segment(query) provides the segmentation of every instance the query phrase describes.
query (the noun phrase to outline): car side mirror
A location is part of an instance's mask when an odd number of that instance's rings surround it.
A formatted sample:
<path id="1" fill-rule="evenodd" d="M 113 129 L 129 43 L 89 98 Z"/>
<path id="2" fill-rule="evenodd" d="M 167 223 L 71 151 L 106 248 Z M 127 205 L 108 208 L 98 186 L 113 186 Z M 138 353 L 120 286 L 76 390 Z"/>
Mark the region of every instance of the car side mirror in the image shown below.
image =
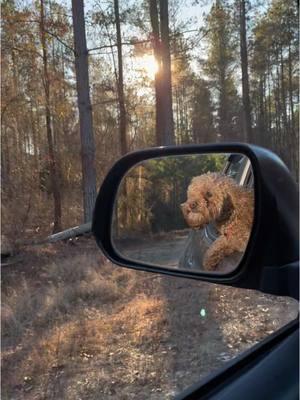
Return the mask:
<path id="1" fill-rule="evenodd" d="M 298 202 L 297 187 L 285 165 L 274 153 L 256 146 L 237 144 L 219 144 L 215 145 L 168 147 L 153 148 L 129 154 L 119 160 L 107 175 L 99 192 L 95 208 L 92 229 L 98 244 L 108 258 L 118 265 L 149 271 L 262 290 L 274 293 L 290 291 L 289 287 L 278 289 L 276 284 L 282 277 L 279 271 L 281 266 L 290 265 L 298 261 Z"/>
<path id="2" fill-rule="evenodd" d="M 202 154 L 188 154 L 160 157 L 145 160 L 133 166 L 122 178 L 114 203 L 111 233 L 111 240 L 115 250 L 119 255 L 133 262 L 172 269 L 200 271 L 217 274 L 222 274 L 234 270 L 239 264 L 246 250 L 252 230 L 254 211 L 254 188 L 253 173 L 250 160 L 242 154 L 236 154 L 235 161 L 230 161 L 231 153 L 204 153 Z"/>

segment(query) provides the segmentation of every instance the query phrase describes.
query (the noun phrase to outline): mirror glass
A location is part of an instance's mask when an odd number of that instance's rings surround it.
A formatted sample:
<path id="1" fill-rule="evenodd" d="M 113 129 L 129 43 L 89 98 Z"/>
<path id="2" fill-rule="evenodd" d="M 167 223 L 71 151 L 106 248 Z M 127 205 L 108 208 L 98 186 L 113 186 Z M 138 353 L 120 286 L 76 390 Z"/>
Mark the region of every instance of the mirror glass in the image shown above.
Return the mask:
<path id="1" fill-rule="evenodd" d="M 115 202 L 112 224 L 112 242 L 116 252 L 123 257 L 134 261 L 172 269 L 186 269 L 216 273 L 228 273 L 238 266 L 247 246 L 252 227 L 254 210 L 254 181 L 250 160 L 243 154 L 211 154 L 205 154 L 168 156 L 146 160 L 136 165 L 128 171 L 121 182 Z"/>

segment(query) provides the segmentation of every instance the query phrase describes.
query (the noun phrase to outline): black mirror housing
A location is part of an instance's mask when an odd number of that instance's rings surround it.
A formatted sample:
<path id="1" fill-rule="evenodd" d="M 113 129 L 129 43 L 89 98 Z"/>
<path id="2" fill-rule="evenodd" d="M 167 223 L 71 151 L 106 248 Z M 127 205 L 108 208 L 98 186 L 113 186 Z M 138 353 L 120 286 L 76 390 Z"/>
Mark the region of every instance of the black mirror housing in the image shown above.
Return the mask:
<path id="1" fill-rule="evenodd" d="M 269 150 L 253 145 L 234 143 L 219 144 L 164 147 L 152 148 L 128 154 L 116 162 L 106 177 L 100 189 L 95 206 L 92 227 L 92 231 L 99 246 L 107 257 L 117 265 L 157 273 L 161 273 L 234 286 L 265 291 L 276 294 L 278 285 L 270 283 L 270 279 L 282 279 L 282 273 L 270 273 L 270 268 L 278 269 L 299 262 L 299 227 L 298 223 L 299 217 L 298 188 L 287 168 L 280 158 Z M 113 212 L 113 208 L 119 185 L 126 172 L 136 164 L 148 159 L 172 155 L 201 154 L 208 154 L 211 153 L 240 153 L 248 157 L 252 166 L 255 184 L 255 206 L 253 228 L 246 251 L 237 269 L 221 276 L 208 274 L 204 272 L 175 270 L 135 262 L 124 257 L 115 251 L 111 237 L 111 231 Z M 291 289 L 292 283 L 287 285 L 283 295 L 290 295 L 294 297 L 295 288 Z M 295 276 L 295 268 L 293 268 L 294 280 Z M 266 270 L 268 275 L 268 280 L 266 280 Z"/>

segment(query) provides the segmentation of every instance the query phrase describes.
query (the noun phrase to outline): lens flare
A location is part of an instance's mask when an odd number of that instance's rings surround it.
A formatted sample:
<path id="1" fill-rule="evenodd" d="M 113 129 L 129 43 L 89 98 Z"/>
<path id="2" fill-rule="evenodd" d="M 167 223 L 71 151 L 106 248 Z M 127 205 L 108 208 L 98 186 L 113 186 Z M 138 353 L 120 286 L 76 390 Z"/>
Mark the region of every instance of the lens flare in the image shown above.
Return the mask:
<path id="1" fill-rule="evenodd" d="M 153 55 L 144 55 L 144 56 L 136 58 L 135 63 L 137 69 L 142 71 L 146 73 L 146 74 L 150 79 L 154 79 L 156 73 L 158 72 L 159 68 L 158 64 Z"/>

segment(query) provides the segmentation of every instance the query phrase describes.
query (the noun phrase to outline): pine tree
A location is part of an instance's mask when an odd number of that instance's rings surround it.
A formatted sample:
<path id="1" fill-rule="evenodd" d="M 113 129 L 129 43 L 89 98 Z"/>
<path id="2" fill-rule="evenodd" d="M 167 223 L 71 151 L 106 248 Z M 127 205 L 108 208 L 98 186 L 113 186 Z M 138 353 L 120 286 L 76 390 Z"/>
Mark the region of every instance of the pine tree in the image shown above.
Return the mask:
<path id="1" fill-rule="evenodd" d="M 92 215 L 96 198 L 96 182 L 95 159 L 95 151 L 92 116 L 92 109 L 90 101 L 89 84 L 88 57 L 85 28 L 84 11 L 83 0 L 72 0 L 72 8 L 74 35 L 75 59 L 76 75 L 80 128 L 82 167 L 82 183 L 83 193 L 84 215 L 84 222 L 88 222 L 92 220 Z"/>
<path id="2" fill-rule="evenodd" d="M 210 80 L 210 84 L 217 94 L 217 112 L 218 116 L 217 120 L 218 132 L 218 136 L 220 140 L 232 140 L 237 139 L 240 131 L 240 106 L 235 85 L 233 71 L 234 64 L 236 60 L 235 53 L 237 44 L 234 34 L 234 30 L 232 18 L 228 8 L 227 8 L 222 0 L 217 0 L 207 17 L 207 30 L 208 56 L 205 64 L 204 69 Z"/>

